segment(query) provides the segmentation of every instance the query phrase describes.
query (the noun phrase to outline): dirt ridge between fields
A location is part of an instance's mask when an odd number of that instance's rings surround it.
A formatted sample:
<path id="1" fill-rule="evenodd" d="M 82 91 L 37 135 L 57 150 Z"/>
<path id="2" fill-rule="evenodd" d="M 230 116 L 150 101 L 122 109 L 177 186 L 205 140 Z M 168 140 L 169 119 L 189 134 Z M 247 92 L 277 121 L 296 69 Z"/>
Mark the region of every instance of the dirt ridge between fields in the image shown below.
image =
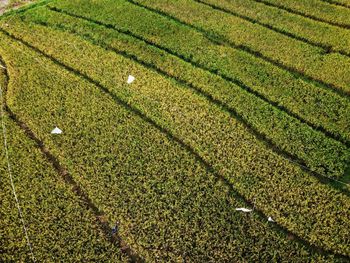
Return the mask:
<path id="1" fill-rule="evenodd" d="M 228 186 L 233 197 L 245 203 L 250 207 L 254 207 L 254 201 L 249 200 L 239 193 L 229 181 L 223 176 L 217 173 L 213 167 L 205 160 L 190 146 L 174 135 L 167 129 L 161 126 L 153 120 L 144 114 L 139 110 L 134 108 L 126 102 L 121 99 L 117 96 L 113 94 L 105 87 L 97 81 L 64 63 L 49 55 L 24 40 L 13 35 L 1 28 L 0 31 L 14 40 L 24 45 L 50 60 L 55 64 L 65 69 L 75 75 L 83 79 L 96 86 L 118 103 L 131 112 L 137 115 L 145 121 L 149 123 L 163 133 L 169 138 L 187 150 L 198 161 L 221 182 Z M 290 238 L 310 249 L 314 253 L 325 255 L 332 255 L 341 260 L 349 260 L 350 256 L 342 254 L 313 245 L 301 237 L 288 230 L 288 229 L 276 223 L 271 227 L 278 231 L 281 231 L 285 236 Z M 267 217 L 262 211 L 255 207 L 253 212 L 257 214 L 261 221 L 265 221 Z"/>

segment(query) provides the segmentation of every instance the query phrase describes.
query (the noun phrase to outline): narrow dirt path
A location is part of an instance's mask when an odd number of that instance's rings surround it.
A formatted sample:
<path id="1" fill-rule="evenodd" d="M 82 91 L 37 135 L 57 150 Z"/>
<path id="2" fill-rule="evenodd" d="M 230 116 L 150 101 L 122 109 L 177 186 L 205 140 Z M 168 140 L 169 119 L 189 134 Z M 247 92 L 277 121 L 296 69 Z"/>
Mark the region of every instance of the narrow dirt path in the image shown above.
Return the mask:
<path id="1" fill-rule="evenodd" d="M 0 0 L 0 16 L 5 12 L 12 9 L 16 9 L 24 5 L 34 2 L 34 0 L 17 0 L 13 1 L 7 0 Z"/>
<path id="2" fill-rule="evenodd" d="M 3 14 L 9 4 L 9 0 L 0 0 L 0 15 Z"/>

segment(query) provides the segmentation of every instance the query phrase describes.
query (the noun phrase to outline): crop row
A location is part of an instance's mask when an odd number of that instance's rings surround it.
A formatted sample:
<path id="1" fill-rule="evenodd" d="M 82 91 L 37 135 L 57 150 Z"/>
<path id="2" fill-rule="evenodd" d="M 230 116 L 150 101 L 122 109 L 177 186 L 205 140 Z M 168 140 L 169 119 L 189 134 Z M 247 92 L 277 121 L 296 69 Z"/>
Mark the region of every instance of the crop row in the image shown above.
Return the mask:
<path id="1" fill-rule="evenodd" d="M 298 1 L 288 0 L 281 2 L 274 0 L 253 0 L 268 6 L 275 7 L 297 15 L 312 19 L 318 21 L 326 23 L 343 28 L 350 28 L 350 20 L 349 18 L 350 10 L 340 7 L 334 6 L 324 2 L 317 0 L 313 0 L 309 1 L 305 0 Z"/>
<path id="2" fill-rule="evenodd" d="M 350 2 L 347 0 L 319 0 L 321 1 L 329 3 L 336 6 L 342 6 L 340 7 L 350 8 Z"/>
<path id="3" fill-rule="evenodd" d="M 321 47 L 327 52 L 340 52 L 350 57 L 350 34 L 349 30 L 332 26 L 327 24 L 321 23 L 287 12 L 282 11 L 273 7 L 262 4 L 253 0 L 246 1 L 240 0 L 231 1 L 223 0 L 219 1 L 209 0 L 195 0 L 195 1 L 212 7 L 213 8 L 232 15 L 260 25 L 266 28 L 317 47 Z M 343 35 L 340 39 L 339 35 Z M 350 14 L 348 11 L 348 17 Z"/>
<path id="4" fill-rule="evenodd" d="M 94 261 L 115 262 L 121 261 L 122 257 L 117 248 L 110 243 L 99 229 L 93 214 L 72 192 L 43 157 L 40 151 L 36 146 L 34 142 L 28 139 L 16 123 L 7 114 L 6 113 L 2 118 L 6 129 L 7 145 L 8 149 L 10 166 L 16 193 L 18 197 L 29 239 L 35 259 L 39 262 L 63 261 L 67 262 Z M 0 185 L 1 190 L 0 195 L 1 204 L 0 209 L 0 241 L 1 253 L 0 258 L 2 262 L 32 262 L 32 257 L 25 236 L 22 223 L 20 219 L 11 185 L 5 152 L 3 137 L 3 129 L 0 125 L 1 136 L 0 159 L 0 172 L 1 176 Z M 4 93 L 4 75 L 2 69 L 0 75 L 0 87 Z M 0 50 L 1 54 L 9 52 L 1 46 Z"/>
<path id="5" fill-rule="evenodd" d="M 242 50 L 259 57 L 283 69 L 285 69 L 297 75 L 301 75 L 310 80 L 316 81 L 321 84 L 349 96 L 350 92 L 350 77 L 347 70 L 350 65 L 350 58 L 337 53 L 327 53 L 321 48 L 317 48 L 308 44 L 277 33 L 258 25 L 249 22 L 222 12 L 214 11 L 210 7 L 194 2 L 185 0 L 177 1 L 158 1 L 126 0 L 129 2 L 145 8 L 151 11 L 162 15 L 181 23 L 189 26 L 208 35 L 212 35 L 219 44 Z M 64 4 L 64 2 L 60 2 L 56 5 Z"/>
<path id="6" fill-rule="evenodd" d="M 234 208 L 248 205 L 234 196 L 231 189 L 221 181 L 216 180 L 213 173 L 208 171 L 195 157 L 168 136 L 135 114 L 128 108 L 121 105 L 88 81 L 71 73 L 42 56 L 2 35 L 0 39 L 9 68 L 12 78 L 10 83 L 11 105 L 14 111 L 24 119 L 65 166 L 98 206 L 102 208 L 110 222 L 120 221 L 120 231 L 123 238 L 149 261 L 159 259 L 172 261 L 184 258 L 196 261 L 217 260 L 239 261 L 247 257 L 257 260 L 277 260 L 292 256 L 302 261 L 310 257 L 324 262 L 326 257 L 311 253 L 301 244 L 288 240 L 284 234 L 278 231 L 255 213 L 248 215 L 238 213 Z M 123 63 L 113 63 L 115 73 L 121 79 L 113 86 L 127 95 L 125 74 L 129 72 Z M 76 46 L 88 55 L 92 51 L 89 47 L 65 38 L 66 42 L 59 45 L 70 47 Z M 53 122 L 63 129 L 63 134 L 58 137 L 49 136 L 49 128 Z M 87 63 L 95 66 L 90 70 L 105 72 L 91 58 Z M 103 50 L 96 50 L 98 55 Z"/>
<path id="7" fill-rule="evenodd" d="M 121 56 L 97 47 L 79 38 L 63 32 L 50 30 L 43 27 L 11 20 L 7 29 L 18 38 L 22 38 L 27 42 L 44 52 L 67 67 L 74 68 L 86 78 L 92 79 L 111 93 L 147 116 L 148 123 L 155 123 L 174 137 L 181 141 L 212 167 L 213 171 L 233 184 L 235 189 L 248 200 L 255 200 L 254 204 L 266 215 L 272 215 L 279 224 L 311 243 L 344 255 L 349 255 L 348 230 L 350 220 L 349 211 L 350 207 L 349 197 L 318 181 L 287 160 L 269 150 L 242 125 L 228 114 L 195 93 Z M 101 174 L 96 169 L 112 167 L 117 158 L 101 154 L 105 163 L 112 162 L 108 165 L 98 164 L 97 160 L 88 160 L 89 156 L 99 156 L 95 148 L 92 153 L 87 153 L 83 146 L 85 159 L 80 165 L 76 160 L 74 167 L 85 167 L 89 164 L 93 165 L 92 174 Z M 21 107 L 21 115 L 29 114 L 27 107 L 40 108 L 37 102 L 30 102 L 30 98 L 21 92 L 24 99 L 18 102 L 17 107 Z M 138 145 L 144 142 L 136 139 L 129 142 L 114 144 L 107 143 L 108 153 L 125 145 L 132 145 L 134 150 L 141 149 Z M 141 164 L 142 170 L 147 170 L 151 160 L 144 161 L 137 159 L 127 169 L 135 169 L 137 164 Z M 131 86 L 124 84 L 129 73 L 137 77 L 137 81 Z M 103 134 L 101 140 L 106 141 L 119 137 L 112 134 Z M 77 155 L 79 151 L 71 145 L 64 150 L 72 152 L 72 156 Z M 143 140 L 148 137 L 147 128 L 142 128 Z M 176 154 L 170 158 L 175 163 L 180 154 Z M 161 150 L 161 159 L 170 155 Z M 94 114 L 91 108 L 90 115 L 102 117 L 102 113 Z M 99 178 L 94 184 L 93 190 L 97 189 L 96 184 L 101 183 Z M 128 150 L 128 154 L 120 156 L 127 158 L 131 155 Z M 78 109 L 75 104 L 76 113 L 85 111 Z M 143 151 L 146 157 L 154 155 Z M 83 116 L 78 116 L 75 120 L 83 120 Z M 93 122 L 96 129 L 101 124 Z M 108 117 L 109 123 L 116 118 Z M 89 97 L 89 106 L 94 105 Z M 111 108 L 102 112 L 112 112 Z M 147 145 L 147 149 L 152 149 L 152 145 Z M 151 138 L 152 143 L 159 141 Z M 87 122 L 79 121 L 84 126 Z M 39 129 L 39 122 L 34 126 Z"/>
<path id="8" fill-rule="evenodd" d="M 89 9 L 89 5 L 79 2 L 78 6 L 67 5 L 65 12 L 91 17 L 93 21 L 112 28 L 116 28 L 148 43 L 153 45 L 186 61 L 192 63 L 192 65 L 209 71 L 239 85 L 243 88 L 247 88 L 275 105 L 283 108 L 297 116 L 306 123 L 314 124 L 313 127 L 323 127 L 337 138 L 342 137 L 342 141 L 349 142 L 350 138 L 349 127 L 349 100 L 305 81 L 289 73 L 244 52 L 216 44 L 206 38 L 202 34 L 152 13 L 146 12 L 141 8 L 135 7 L 127 3 L 116 5 L 112 3 L 105 4 L 101 3 L 93 9 Z M 114 15 L 105 18 L 106 13 Z M 128 17 L 135 17 L 130 22 Z M 103 10 L 100 13 L 93 10 Z"/>
<path id="9" fill-rule="evenodd" d="M 194 67 L 180 59 L 132 37 L 101 26 L 97 26 L 89 22 L 72 18 L 66 15 L 39 9 L 26 14 L 26 21 L 32 21 L 76 33 L 85 38 L 89 37 L 92 42 L 120 53 L 124 52 L 128 56 L 166 76 L 173 78 L 200 92 L 216 104 L 222 105 L 227 110 L 242 119 L 259 136 L 260 134 L 284 151 L 288 152 L 290 156 L 296 156 L 310 168 L 328 176 L 338 177 L 344 174 L 349 156 L 348 149 L 332 139 L 326 137 L 321 133 L 314 130 L 285 113 L 280 111 L 261 99 L 233 84 L 229 83 L 217 76 Z"/>

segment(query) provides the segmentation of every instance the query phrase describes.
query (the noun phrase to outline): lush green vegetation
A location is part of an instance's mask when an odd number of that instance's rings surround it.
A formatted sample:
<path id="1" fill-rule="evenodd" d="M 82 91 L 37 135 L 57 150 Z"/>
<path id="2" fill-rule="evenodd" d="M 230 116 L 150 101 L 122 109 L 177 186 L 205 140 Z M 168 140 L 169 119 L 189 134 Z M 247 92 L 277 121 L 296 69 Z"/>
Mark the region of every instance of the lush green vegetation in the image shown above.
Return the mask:
<path id="1" fill-rule="evenodd" d="M 0 23 L 0 55 L 6 64 L 9 81 L 2 75 L 8 110 L 19 117 L 13 121 L 6 118 L 6 125 L 11 128 L 10 158 L 15 165 L 12 173 L 23 179 L 15 182 L 27 203 L 22 203 L 36 257 L 45 259 L 45 252 L 52 243 L 59 248 L 52 255 L 72 253 L 71 261 L 80 261 L 84 258 L 100 261 L 134 260 L 131 253 L 148 262 L 161 261 L 225 262 L 230 261 L 313 261 L 317 262 L 346 261 L 350 256 L 349 230 L 350 222 L 350 188 L 327 177 L 345 181 L 348 173 L 350 132 L 350 103 L 348 94 L 334 91 L 342 89 L 334 72 L 329 73 L 325 82 L 332 83 L 332 88 L 309 78 L 321 69 L 314 69 L 300 74 L 248 51 L 220 43 L 226 37 L 229 41 L 234 26 L 246 28 L 247 41 L 250 27 L 245 19 L 222 26 L 234 16 L 193 1 L 137 1 L 179 17 L 204 29 L 195 29 L 157 12 L 124 0 L 76 1 L 62 0 L 3 17 Z M 60 166 L 55 171 L 34 145 L 33 138 L 26 138 L 19 123 L 25 124 Z M 7 205 L 1 208 L 1 213 L 19 221 L 8 182 L 2 182 L 9 189 L 1 193 Z M 293 52 L 295 40 L 263 26 L 258 29 L 272 39 L 286 41 Z M 23 234 L 18 226 L 6 227 L 4 244 L 10 252 L 13 247 L 13 233 Z M 105 228 L 96 222 L 102 216 L 109 232 L 118 221 L 118 243 L 108 235 Z M 266 55 L 292 63 L 300 63 L 282 50 Z M 297 51 L 306 56 L 308 50 L 321 49 L 303 41 Z M 24 240 L 15 246 L 22 249 L 21 258 L 30 257 Z M 251 213 L 246 214 L 235 211 L 237 207 L 255 208 Z M 49 133 L 57 125 L 64 133 L 55 137 Z M 225 8 L 235 7 L 224 0 L 214 3 Z M 72 182 L 63 181 L 61 168 L 68 173 Z M 41 218 L 50 218 L 36 230 L 35 223 Z M 225 18 L 223 22 L 211 23 L 219 13 Z M 132 84 L 125 83 L 129 74 L 137 77 Z M 76 245 L 69 246 L 68 238 L 78 240 Z M 342 68 L 345 82 L 350 72 Z M 91 205 L 82 204 L 87 195 Z M 253 17 L 263 23 L 266 17 Z M 319 58 L 315 53 L 312 57 L 316 64 Z M 6 163 L 3 157 L 2 169 L 5 173 Z M 5 225 L 10 219 L 1 219 L 0 223 Z M 276 223 L 267 222 L 270 215 Z M 190 11 L 183 13 L 182 4 Z M 252 43 L 263 51 L 265 47 Z M 34 210 L 31 217 L 26 209 Z M 306 29 L 297 34 L 308 34 Z M 312 22 L 316 31 L 318 22 Z"/>
<path id="2" fill-rule="evenodd" d="M 283 68 L 288 68 L 288 69 L 320 82 L 335 89 L 339 89 L 347 94 L 350 94 L 350 77 L 347 70 L 350 65 L 350 57 L 337 53 L 330 53 L 319 47 L 315 47 L 301 41 L 283 35 L 261 26 L 231 15 L 215 10 L 210 7 L 194 1 L 180 0 L 174 1 L 170 0 L 166 1 L 148 0 L 130 0 L 130 2 L 138 3 L 167 13 L 194 27 L 211 35 L 221 44 L 231 46 L 248 51 L 276 64 Z"/>
<path id="3" fill-rule="evenodd" d="M 126 3 L 117 9 L 111 7 L 107 4 L 95 7 L 113 15 L 112 18 L 105 18 L 97 12 L 92 10 L 88 11 L 88 5 L 79 2 L 76 6 L 69 6 L 69 11 L 79 15 L 88 13 L 93 18 L 121 29 L 121 30 L 155 45 L 192 64 L 227 79 L 256 94 L 271 103 L 297 116 L 304 122 L 308 123 L 317 128 L 321 127 L 347 144 L 350 140 L 348 116 L 349 109 L 348 99 L 303 80 L 289 73 L 244 52 L 219 45 L 209 40 L 201 34 L 178 24 Z M 131 21 L 126 23 L 128 17 L 136 17 Z M 181 41 L 182 45 L 177 45 L 177 40 Z M 79 12 L 79 8 L 84 9 Z M 157 38 L 153 37 L 157 34 Z"/>
<path id="4" fill-rule="evenodd" d="M 287 10 L 300 10 L 302 5 L 312 5 L 307 9 L 311 11 L 311 15 L 318 11 L 323 12 L 328 11 L 329 17 L 338 18 L 342 21 L 350 21 L 349 12 L 343 8 L 338 8 L 325 4 L 331 11 L 321 8 L 316 8 L 311 4 L 315 5 L 314 1 L 270 1 L 260 1 L 250 0 L 246 1 L 240 0 L 222 0 L 218 1 L 212 0 L 197 0 L 198 2 L 207 4 L 215 9 L 240 17 L 246 20 L 285 35 L 292 38 L 308 43 L 316 47 L 324 48 L 327 52 L 332 51 L 337 51 L 347 55 L 350 54 L 350 33 L 345 24 L 345 28 L 339 27 L 317 20 L 308 19 L 310 15 L 306 14 L 302 17 L 297 13 Z M 265 4 L 271 2 L 272 6 Z"/>
<path id="5" fill-rule="evenodd" d="M 282 2 L 275 0 L 255 0 L 258 2 L 268 5 L 280 8 L 289 12 L 297 14 L 317 20 L 321 22 L 326 23 L 340 27 L 349 28 L 350 24 L 349 10 L 343 7 L 334 5 L 330 5 L 327 1 L 322 2 L 321 0 L 303 0 L 297 1 L 287 0 Z M 343 2 L 346 3 L 350 4 L 349 0 Z"/>
<path id="6" fill-rule="evenodd" d="M 350 8 L 350 2 L 347 0 L 320 0 L 337 6 L 341 6 L 346 8 Z"/>
<path id="7" fill-rule="evenodd" d="M 192 67 L 192 65 L 166 53 L 148 45 L 129 36 L 102 27 L 96 26 L 88 22 L 84 21 L 77 25 L 77 20 L 65 15 L 38 9 L 35 13 L 25 17 L 33 20 L 32 16 L 34 16 L 35 21 L 58 28 L 66 28 L 73 32 L 77 33 L 86 38 L 88 35 L 94 44 L 106 46 L 107 42 L 109 47 L 125 52 L 140 59 L 152 67 L 155 60 L 158 68 L 167 76 L 171 76 L 184 81 L 197 90 L 203 91 L 202 93 L 219 101 L 219 104 L 223 103 L 229 107 L 228 111 L 236 112 L 241 118 L 245 119 L 248 126 L 252 126 L 257 133 L 262 133 L 280 148 L 301 159 L 311 169 L 332 176 L 339 176 L 343 175 L 349 155 L 347 148 L 340 143 L 328 138 L 322 133 L 311 129 L 308 125 L 303 123 L 285 113 L 280 111 L 261 99 L 241 89 L 236 85 L 230 84 L 214 75 Z M 314 141 L 309 144 L 310 148 L 305 150 L 304 143 L 305 140 Z M 174 71 L 173 68 L 186 68 L 186 71 Z M 294 133 L 289 132 L 291 126 L 293 126 Z M 154 60 L 155 56 L 160 59 Z M 194 79 L 193 80 L 193 76 L 198 76 Z M 337 163 L 336 167 L 332 166 Z M 185 76 L 182 72 L 186 72 Z"/>
<path id="8" fill-rule="evenodd" d="M 92 200 L 105 211 L 110 222 L 121 220 L 121 234 L 132 246 L 149 260 L 154 260 L 158 257 L 174 260 L 181 258 L 185 252 L 194 260 L 219 259 L 241 260 L 245 253 L 258 260 L 263 260 L 283 258 L 290 253 L 301 260 L 313 255 L 295 242 L 289 243 L 284 234 L 276 232 L 260 215 L 249 216 L 236 213 L 235 207 L 246 206 L 244 202 L 236 198 L 227 186 L 219 181 L 177 143 L 171 142 L 167 136 L 148 124 L 143 122 L 141 118 L 120 106 L 108 96 L 92 85 L 61 68 L 29 49 L 17 44 L 3 35 L 2 43 L 6 48 L 5 58 L 11 57 L 10 71 L 16 69 L 18 77 L 10 82 L 11 99 L 16 97 L 16 102 L 9 103 L 12 109 L 24 119 L 65 166 L 88 193 Z M 64 129 L 65 136 L 61 139 L 47 135 L 52 119 Z M 29 81 L 34 85 L 28 85 L 26 91 L 18 92 L 14 87 L 20 87 Z M 255 243 L 257 234 L 262 245 L 252 247 L 250 252 L 244 249 Z M 217 247 L 215 251 L 208 250 L 208 245 Z M 265 247 L 271 247 L 262 253 L 257 253 Z M 115 120 L 115 125 L 110 124 L 110 119 Z M 233 241 L 222 244 L 222 240 Z M 198 247 L 193 252 L 190 247 Z M 246 235 L 246 231 L 251 234 L 250 238 Z M 322 256 L 313 256 L 322 260 Z M 28 64 L 36 65 L 28 68 Z M 207 236 L 206 242 L 202 241 Z"/>

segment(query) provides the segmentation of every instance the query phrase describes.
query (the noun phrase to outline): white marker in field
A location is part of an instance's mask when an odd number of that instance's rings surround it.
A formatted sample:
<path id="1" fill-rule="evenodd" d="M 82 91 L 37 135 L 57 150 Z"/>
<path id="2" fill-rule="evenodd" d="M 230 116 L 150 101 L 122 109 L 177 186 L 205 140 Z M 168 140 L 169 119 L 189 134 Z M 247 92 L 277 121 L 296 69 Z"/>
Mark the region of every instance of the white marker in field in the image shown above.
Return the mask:
<path id="1" fill-rule="evenodd" d="M 51 134 L 61 134 L 62 132 L 62 130 L 57 127 L 55 127 L 51 132 Z"/>
<path id="2" fill-rule="evenodd" d="M 268 222 L 276 222 L 270 217 L 268 217 Z"/>
<path id="3" fill-rule="evenodd" d="M 243 208 L 237 208 L 234 210 L 239 211 L 241 211 L 247 213 L 248 212 L 252 212 L 252 210 L 251 209 Z"/>
<path id="4" fill-rule="evenodd" d="M 6 67 L 0 64 L 0 68 L 6 69 Z"/>
<path id="5" fill-rule="evenodd" d="M 127 81 L 128 84 L 131 84 L 135 79 L 135 77 L 131 75 L 129 75 Z"/>

